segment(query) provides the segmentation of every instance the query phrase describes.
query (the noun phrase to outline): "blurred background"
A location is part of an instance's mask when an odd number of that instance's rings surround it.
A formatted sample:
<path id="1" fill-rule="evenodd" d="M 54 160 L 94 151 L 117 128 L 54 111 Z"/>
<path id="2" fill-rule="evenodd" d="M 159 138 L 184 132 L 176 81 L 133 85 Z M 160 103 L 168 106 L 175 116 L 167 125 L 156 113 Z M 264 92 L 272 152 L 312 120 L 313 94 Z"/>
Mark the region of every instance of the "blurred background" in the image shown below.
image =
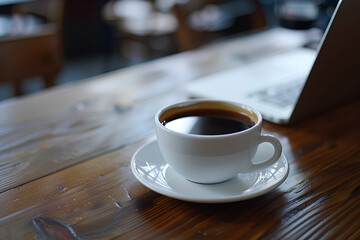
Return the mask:
<path id="1" fill-rule="evenodd" d="M 0 0 L 0 100 L 33 93 L 46 88 L 91 77 L 117 69 L 173 54 L 198 48 L 215 41 L 255 31 L 261 31 L 278 26 L 293 29 L 305 30 L 314 28 L 325 29 L 333 12 L 338 0 L 147 0 Z"/>

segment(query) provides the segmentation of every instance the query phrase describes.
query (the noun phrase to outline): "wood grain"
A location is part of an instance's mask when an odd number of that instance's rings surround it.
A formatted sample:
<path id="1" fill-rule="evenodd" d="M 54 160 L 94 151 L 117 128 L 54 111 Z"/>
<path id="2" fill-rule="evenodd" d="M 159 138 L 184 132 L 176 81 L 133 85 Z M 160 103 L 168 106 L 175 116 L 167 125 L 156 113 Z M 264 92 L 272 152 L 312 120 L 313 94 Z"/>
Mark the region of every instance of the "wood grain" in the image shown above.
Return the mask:
<path id="1" fill-rule="evenodd" d="M 350 112 L 360 107 L 359 101 L 326 114 L 308 120 L 295 126 L 277 126 L 268 123 L 264 124 L 266 131 L 277 135 L 281 140 L 284 147 L 284 153 L 290 162 L 291 170 L 287 180 L 278 188 L 270 193 L 252 200 L 228 204 L 198 204 L 180 201 L 153 192 L 142 186 L 134 177 L 130 171 L 129 164 L 132 154 L 144 141 L 136 143 L 99 157 L 94 158 L 24 185 L 2 193 L 0 204 L 7 207 L 0 209 L 0 237 L 35 239 L 42 234 L 34 226 L 34 219 L 49 219 L 58 221 L 72 228 L 77 237 L 89 239 L 107 239 L 111 238 L 128 239 L 186 239 L 213 238 L 220 237 L 226 239 L 357 239 L 360 235 L 359 229 L 360 205 L 360 130 L 357 123 L 360 119 L 359 113 L 350 115 L 346 114 L 338 120 L 323 124 L 324 120 Z"/>
<path id="2" fill-rule="evenodd" d="M 164 105 L 187 98 L 182 85 L 193 77 L 212 72 L 219 63 L 206 61 L 208 56 L 215 57 L 218 50 L 214 49 L 206 54 L 188 53 L 121 70 L 81 82 L 52 89 L 26 98 L 9 100 L 0 104 L 0 212 L 0 239 L 360 239 L 360 98 L 326 113 L 311 117 L 295 125 L 283 126 L 264 122 L 264 132 L 278 136 L 283 146 L 283 152 L 290 164 L 290 172 L 284 183 L 269 193 L 250 200 L 224 204 L 201 204 L 182 201 L 161 195 L 144 187 L 131 173 L 129 165 L 132 155 L 141 145 L 154 140 L 153 119 L 155 111 Z M 195 62 L 206 63 L 201 71 L 190 67 Z"/>
<path id="3" fill-rule="evenodd" d="M 163 105 L 185 98 L 181 92 L 170 94 L 178 86 L 175 80 L 170 86 L 166 81 L 159 87 L 153 89 L 155 91 L 143 92 L 148 87 L 148 83 L 142 83 L 141 88 L 136 86 L 136 79 L 131 78 L 132 82 L 127 84 L 127 89 L 112 87 L 112 93 L 106 88 L 101 92 L 90 95 L 86 95 L 87 99 L 79 100 L 71 105 L 60 106 L 60 111 L 55 114 L 37 119 L 36 115 L 27 120 L 27 113 L 21 112 L 18 121 L 14 118 L 15 123 L 4 124 L 1 129 L 0 150 L 0 192 L 15 187 L 95 156 L 145 138 L 153 134 L 153 118 L 156 111 Z M 148 100 L 152 104 L 145 104 Z M 24 111 L 31 112 L 31 108 Z M 42 111 L 38 107 L 36 111 Z M 77 92 L 71 91 L 72 95 Z M 21 117 L 25 114 L 25 119 Z M 29 104 L 25 101 L 24 105 Z"/>

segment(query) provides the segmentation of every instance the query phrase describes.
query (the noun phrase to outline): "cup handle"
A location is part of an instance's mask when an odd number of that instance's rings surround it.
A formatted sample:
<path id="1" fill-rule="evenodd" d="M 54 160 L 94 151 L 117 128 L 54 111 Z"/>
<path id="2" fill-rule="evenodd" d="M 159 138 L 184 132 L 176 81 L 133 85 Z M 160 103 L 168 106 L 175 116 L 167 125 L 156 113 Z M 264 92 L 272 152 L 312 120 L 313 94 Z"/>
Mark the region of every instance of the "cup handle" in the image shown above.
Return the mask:
<path id="1" fill-rule="evenodd" d="M 271 135 L 261 135 L 258 144 L 260 145 L 261 143 L 268 142 L 273 145 L 274 149 L 274 154 L 267 160 L 263 162 L 254 164 L 253 162 L 252 165 L 248 171 L 251 172 L 259 171 L 267 168 L 276 163 L 279 158 L 280 158 L 282 151 L 282 146 L 279 140 L 275 137 Z"/>

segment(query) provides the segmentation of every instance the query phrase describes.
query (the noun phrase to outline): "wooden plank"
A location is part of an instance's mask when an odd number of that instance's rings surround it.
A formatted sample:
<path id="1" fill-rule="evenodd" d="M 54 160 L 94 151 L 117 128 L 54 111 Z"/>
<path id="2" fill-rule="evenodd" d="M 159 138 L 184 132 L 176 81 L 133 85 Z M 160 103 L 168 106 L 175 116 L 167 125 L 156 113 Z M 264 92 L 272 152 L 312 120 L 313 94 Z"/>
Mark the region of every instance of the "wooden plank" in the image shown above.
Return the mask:
<path id="1" fill-rule="evenodd" d="M 179 99 L 179 95 L 158 95 L 152 99 L 148 99 L 129 105 L 123 105 L 119 102 L 115 103 L 109 102 L 105 104 L 97 109 L 89 109 L 66 114 L 40 121 L 25 122 L 12 128 L 7 128 L 0 141 L 1 150 L 0 153 L 0 192 L 2 192 L 25 183 L 57 171 L 87 159 L 148 137 L 154 133 L 153 124 L 153 118 L 155 113 L 162 105 Z M 146 100 L 150 104 L 144 104 Z"/>
<path id="2" fill-rule="evenodd" d="M 133 177 L 128 164 L 134 151 L 145 142 L 141 142 L 124 148 L 116 152 L 76 165 L 65 170 L 34 181 L 1 194 L 0 201 L 3 207 L 0 210 L 0 232 L 1 239 L 31 239 L 36 238 L 36 230 L 33 221 L 42 217 L 47 218 L 53 218 L 62 221 L 86 222 L 92 219 L 96 219 L 111 216 L 127 205 L 130 200 L 139 196 L 139 193 L 149 191 L 139 185 Z"/>
<path id="3" fill-rule="evenodd" d="M 285 239 L 324 238 L 331 239 L 360 238 L 360 179 L 360 128 L 360 100 L 291 126 L 280 126 L 264 122 L 264 132 L 276 135 L 281 141 L 290 164 L 290 173 L 285 182 L 275 190 L 260 197 L 246 201 L 226 204 L 198 204 L 180 201 L 158 194 L 142 186 L 131 173 L 129 166 L 131 157 L 138 147 L 154 138 L 153 116 L 160 107 L 187 97 L 182 90 L 183 83 L 193 77 L 228 67 L 227 61 L 218 54 L 225 50 L 214 47 L 198 54 L 189 53 L 152 62 L 141 66 L 118 71 L 85 81 L 56 88 L 22 99 L 13 99 L 0 104 L 0 209 L 0 239 L 34 239 L 38 238 L 53 239 L 190 239 L 211 238 L 234 239 Z M 234 42 L 228 45 L 227 53 L 237 54 Z"/>
<path id="4" fill-rule="evenodd" d="M 149 70 L 144 67 L 142 73 L 129 69 L 120 72 L 122 79 L 118 79 L 117 74 L 109 74 L 95 82 L 90 81 L 58 89 L 18 101 L 6 103 L 0 106 L 2 114 L 0 118 L 0 193 L 10 189 L 93 157 L 149 137 L 154 133 L 153 124 L 153 118 L 157 110 L 163 106 L 186 98 L 185 94 L 179 90 L 179 80 L 163 75 L 155 69 Z M 149 78 L 143 78 L 145 73 Z M 154 74 L 152 80 L 150 74 Z"/>
<path id="5" fill-rule="evenodd" d="M 55 233 L 63 237 L 68 236 L 92 239 L 118 238 L 123 239 L 186 239 L 197 238 L 252 239 L 256 238 L 273 239 L 285 239 L 318 238 L 338 239 L 350 237 L 359 238 L 360 194 L 359 164 L 360 154 L 360 131 L 358 124 L 360 113 L 345 115 L 360 107 L 359 101 L 323 115 L 310 119 L 294 126 L 281 126 L 265 123 L 265 132 L 276 134 L 280 138 L 291 167 L 290 174 L 284 183 L 275 190 L 263 196 L 246 201 L 226 204 L 197 204 L 177 200 L 155 193 L 142 186 L 131 173 L 129 167 L 131 156 L 144 142 L 139 142 L 102 156 L 89 160 L 0 194 L 0 204 L 7 207 L 0 209 L 0 235 L 2 239 L 15 238 L 34 239 L 38 236 L 53 237 Z M 325 122 L 337 116 L 344 116 L 338 120 Z"/>

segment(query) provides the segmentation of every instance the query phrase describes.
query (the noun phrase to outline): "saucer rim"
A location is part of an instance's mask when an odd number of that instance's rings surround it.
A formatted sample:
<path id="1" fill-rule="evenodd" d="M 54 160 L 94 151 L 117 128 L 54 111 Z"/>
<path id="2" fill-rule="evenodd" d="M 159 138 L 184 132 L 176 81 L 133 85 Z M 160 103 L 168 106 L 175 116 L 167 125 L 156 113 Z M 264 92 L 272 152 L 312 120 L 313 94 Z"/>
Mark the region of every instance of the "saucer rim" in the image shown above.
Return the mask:
<path id="1" fill-rule="evenodd" d="M 160 187 L 154 184 L 151 184 L 149 180 L 142 177 L 137 173 L 136 166 L 136 157 L 144 148 L 148 147 L 153 144 L 157 143 L 157 139 L 149 142 L 142 145 L 133 155 L 131 161 L 131 171 L 138 181 L 151 190 L 163 195 L 174 198 L 180 200 L 197 203 L 224 203 L 237 202 L 246 200 L 258 197 L 267 193 L 275 189 L 285 181 L 288 176 L 290 169 L 289 163 L 283 153 L 281 155 L 277 162 L 283 160 L 284 166 L 286 169 L 285 173 L 279 179 L 271 180 L 276 182 L 265 188 L 262 188 L 253 192 L 240 194 L 235 194 L 232 196 L 216 197 L 210 198 L 212 197 L 194 197 L 184 194 L 179 193 L 175 191 L 170 191 L 166 188 Z M 164 166 L 171 167 L 162 158 L 162 162 L 164 162 Z M 199 184 L 194 182 L 189 181 L 191 185 L 192 184 Z M 167 184 L 166 177 L 163 177 Z M 222 184 L 221 182 L 217 184 Z"/>

